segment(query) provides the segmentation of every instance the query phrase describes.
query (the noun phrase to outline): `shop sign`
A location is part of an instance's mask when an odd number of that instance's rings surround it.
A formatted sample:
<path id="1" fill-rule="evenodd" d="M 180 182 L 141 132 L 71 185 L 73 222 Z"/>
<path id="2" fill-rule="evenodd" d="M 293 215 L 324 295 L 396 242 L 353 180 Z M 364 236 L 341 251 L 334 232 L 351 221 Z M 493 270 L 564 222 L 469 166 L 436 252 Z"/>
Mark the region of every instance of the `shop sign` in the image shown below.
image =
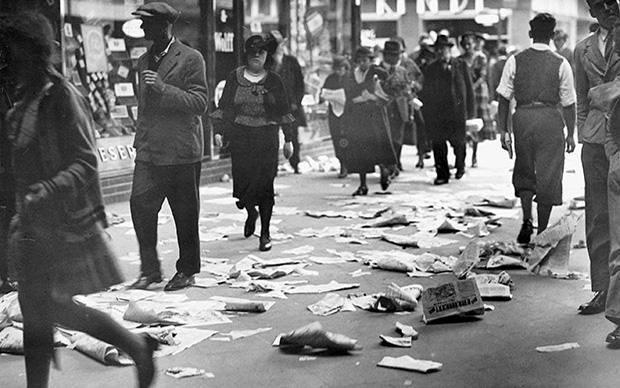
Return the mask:
<path id="1" fill-rule="evenodd" d="M 215 32 L 214 34 L 215 50 L 218 52 L 234 52 L 234 32 Z"/>
<path id="2" fill-rule="evenodd" d="M 485 7 L 485 0 L 417 0 L 417 14 L 423 14 L 445 12 L 451 13 L 453 14 L 462 12 L 466 10 L 482 11 Z"/>
<path id="3" fill-rule="evenodd" d="M 108 171 L 131 168 L 133 166 L 136 155 L 136 151 L 132 144 L 133 144 L 134 136 L 119 136 L 117 137 L 101 138 L 97 140 L 97 149 L 99 164 L 99 171 L 103 172 Z"/>
<path id="4" fill-rule="evenodd" d="M 405 0 L 375 0 L 373 8 L 373 2 L 362 2 L 362 14 L 366 17 L 371 16 L 394 17 L 403 16 L 406 12 L 406 4 Z M 418 1 L 418 5 L 419 3 L 422 1 Z"/>

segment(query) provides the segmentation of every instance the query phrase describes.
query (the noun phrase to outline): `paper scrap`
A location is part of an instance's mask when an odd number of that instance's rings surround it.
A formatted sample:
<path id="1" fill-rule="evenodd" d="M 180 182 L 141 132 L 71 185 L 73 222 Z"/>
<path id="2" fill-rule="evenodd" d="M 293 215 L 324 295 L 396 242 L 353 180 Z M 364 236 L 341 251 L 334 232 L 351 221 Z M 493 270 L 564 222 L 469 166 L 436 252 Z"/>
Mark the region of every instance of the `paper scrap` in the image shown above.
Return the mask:
<path id="1" fill-rule="evenodd" d="M 556 352 L 573 349 L 579 348 L 580 346 L 578 343 L 574 342 L 569 342 L 571 343 L 566 343 L 555 345 L 542 346 L 536 347 L 536 351 L 543 353 Z"/>
<path id="2" fill-rule="evenodd" d="M 215 377 L 213 373 L 209 373 L 202 369 L 195 368 L 191 367 L 172 367 L 167 369 L 165 373 L 166 375 L 177 379 L 191 377 L 201 376 L 211 378 Z"/>
<path id="3" fill-rule="evenodd" d="M 442 364 L 437 362 L 415 359 L 411 356 L 405 355 L 406 356 L 396 357 L 385 356 L 377 365 L 380 366 L 389 368 L 402 369 L 406 370 L 419 372 L 423 373 L 427 373 L 431 372 L 438 371 L 442 368 Z"/>
<path id="4" fill-rule="evenodd" d="M 403 324 L 397 321 L 395 325 L 396 326 L 396 330 L 402 334 L 404 336 L 410 337 L 413 339 L 417 339 L 418 337 L 418 332 L 411 326 Z"/>
<path id="5" fill-rule="evenodd" d="M 394 337 L 383 335 L 378 336 L 382 339 L 383 343 L 383 344 L 388 345 L 399 347 L 411 347 L 412 345 L 412 338 L 407 336 L 405 337 Z"/>

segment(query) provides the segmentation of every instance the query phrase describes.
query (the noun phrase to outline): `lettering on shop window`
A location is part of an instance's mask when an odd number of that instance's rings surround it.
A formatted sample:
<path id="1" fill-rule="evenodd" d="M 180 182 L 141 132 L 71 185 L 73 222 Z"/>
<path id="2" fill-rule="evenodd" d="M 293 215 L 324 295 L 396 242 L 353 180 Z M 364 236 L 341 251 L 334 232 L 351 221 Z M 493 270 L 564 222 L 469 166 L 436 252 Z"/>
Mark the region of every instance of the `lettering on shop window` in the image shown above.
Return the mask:
<path id="1" fill-rule="evenodd" d="M 130 145 L 118 145 L 116 146 L 102 147 L 98 147 L 99 160 L 103 163 L 116 161 L 123 160 L 135 160 L 136 152 L 134 147 Z"/>

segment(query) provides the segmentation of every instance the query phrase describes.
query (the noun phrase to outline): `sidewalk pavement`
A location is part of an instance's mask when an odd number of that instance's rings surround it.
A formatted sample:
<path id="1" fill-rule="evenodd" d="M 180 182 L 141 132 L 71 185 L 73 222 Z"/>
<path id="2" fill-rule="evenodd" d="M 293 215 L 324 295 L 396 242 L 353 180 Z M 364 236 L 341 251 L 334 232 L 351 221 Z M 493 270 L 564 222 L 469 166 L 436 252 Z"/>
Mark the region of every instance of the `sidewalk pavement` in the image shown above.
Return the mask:
<path id="1" fill-rule="evenodd" d="M 535 276 L 524 270 L 509 270 L 516 287 L 511 302 L 492 302 L 496 309 L 475 320 L 424 325 L 421 321 L 421 309 L 406 314 L 376 313 L 366 311 L 342 312 L 325 317 L 313 315 L 306 307 L 323 298 L 323 294 L 289 295 L 286 300 L 275 299 L 275 305 L 266 313 L 234 315 L 231 323 L 206 327 L 223 332 L 265 328 L 272 330 L 229 342 L 206 340 L 176 355 L 157 359 L 157 387 L 465 387 L 617 387 L 620 376 L 616 361 L 620 354 L 605 347 L 605 335 L 615 327 L 601 315 L 581 316 L 576 313 L 578 305 L 591 298 L 588 279 L 561 280 Z M 214 228 L 234 226 L 234 232 L 226 239 L 202 243 L 203 257 L 225 258 L 235 262 L 250 254 L 266 259 L 288 257 L 283 251 L 307 245 L 314 247 L 313 255 L 326 257 L 328 248 L 344 251 L 400 249 L 394 245 L 375 239 L 362 246 L 339 243 L 332 238 L 296 238 L 275 243 L 272 252 L 258 253 L 258 237 L 242 238 L 244 213 L 237 210 L 230 195 L 232 184 L 228 182 L 202 187 L 201 230 L 205 233 Z M 480 144 L 477 169 L 469 169 L 462 180 L 438 187 L 432 185 L 434 174 L 431 159 L 424 170 L 414 169 L 416 158 L 413 147 L 406 147 L 403 153 L 405 170 L 389 189 L 393 194 L 414 193 L 430 199 L 449 196 L 455 199 L 491 193 L 513 197 L 511 182 L 511 162 L 495 141 Z M 284 215 L 278 209 L 297 208 L 301 210 L 345 210 L 328 204 L 336 199 L 349 198 L 357 186 L 357 176 L 337 180 L 335 171 L 300 174 L 281 173 L 276 180 L 277 197 L 274 224 L 280 232 L 293 234 L 302 229 L 354 224 L 361 221 L 338 218 L 311 218 L 302 214 Z M 371 269 L 361 263 L 348 262 L 334 265 L 313 265 L 308 268 L 319 272 L 318 276 L 286 276 L 287 280 L 307 280 L 314 285 L 335 280 L 342 283 L 361 283 L 358 289 L 341 291 L 337 294 L 381 292 L 392 281 L 402 286 L 417 283 L 427 287 L 436 283 L 434 279 L 409 278 L 403 273 Z M 51 387 L 131 387 L 134 383 L 134 368 L 106 367 L 72 350 L 60 349 L 61 371 L 52 370 Z M 325 329 L 357 339 L 365 349 L 343 355 L 319 353 L 310 357 L 282 351 L 271 345 L 277 334 L 289 331 L 318 320 Z M 109 229 L 127 281 L 138 275 L 137 244 L 132 228 L 116 226 Z M 565 213 L 569 199 L 583 194 L 583 180 L 578 151 L 566 157 L 564 194 L 565 206 L 553 210 L 552 223 Z M 443 363 L 442 371 L 426 374 L 376 367 L 382 357 L 403 355 Z M 159 233 L 159 251 L 165 276 L 172 277 L 177 253 L 173 221 L 162 217 Z M 4 387 L 25 387 L 23 357 L 2 355 L 0 359 L 0 385 Z M 396 320 L 412 326 L 420 333 L 411 348 L 391 348 L 380 345 L 379 335 L 393 335 Z M 241 289 L 221 285 L 214 288 L 181 290 L 191 299 L 206 299 L 214 295 L 259 299 Z M 520 226 L 520 213 L 515 208 L 514 218 L 503 218 L 502 226 L 485 239 L 514 242 Z M 177 380 L 163 374 L 166 369 L 174 366 L 196 367 L 215 374 L 213 378 L 195 377 Z M 589 273 L 586 249 L 573 249 L 570 270 Z M 429 251 L 441 254 L 458 255 L 459 249 L 469 241 L 467 237 L 450 235 L 454 243 Z M 580 348 L 556 353 L 537 353 L 536 346 L 559 344 L 578 341 Z M 107 207 L 107 212 L 129 220 L 129 203 L 118 203 Z M 378 174 L 369 177 L 369 188 L 372 193 L 380 190 Z M 573 237 L 573 244 L 584 239 L 583 219 Z M 358 268 L 372 273 L 353 278 L 350 273 Z M 421 253 L 428 250 L 407 248 L 406 252 Z M 161 215 L 170 215 L 169 207 L 164 206 Z M 226 216 L 214 221 L 215 213 Z"/>

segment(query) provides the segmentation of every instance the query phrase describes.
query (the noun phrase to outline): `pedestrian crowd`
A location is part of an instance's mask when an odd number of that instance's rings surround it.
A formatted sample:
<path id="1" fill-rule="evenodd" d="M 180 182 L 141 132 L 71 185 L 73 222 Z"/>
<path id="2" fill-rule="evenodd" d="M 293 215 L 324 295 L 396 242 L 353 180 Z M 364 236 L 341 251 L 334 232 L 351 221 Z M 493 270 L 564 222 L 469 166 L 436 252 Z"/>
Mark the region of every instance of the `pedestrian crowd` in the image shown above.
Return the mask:
<path id="1" fill-rule="evenodd" d="M 515 161 L 512 179 L 516 196 L 521 200 L 523 222 L 516 241 L 528 245 L 535 228 L 539 234 L 547 228 L 553 206 L 561 205 L 564 154 L 575 150 L 574 130 L 576 126 L 585 178 L 586 232 L 594 298 L 578 308 L 581 314 L 603 313 L 618 326 L 605 340 L 620 347 L 620 78 L 620 12 L 616 0 L 586 0 L 591 14 L 598 21 L 590 35 L 577 44 L 573 54 L 568 46 L 569 36 L 557 28 L 554 16 L 541 12 L 529 22 L 532 46 L 519 52 L 501 45 L 492 56 L 485 49 L 485 36 L 471 32 L 458 36 L 421 34 L 418 50 L 408 56 L 403 38 L 393 37 L 377 48 L 358 47 L 352 56 L 337 56 L 319 94 L 321 100 L 328 103 L 328 121 L 335 154 L 340 162 L 339 178 L 358 173 L 359 184 L 353 196 L 369 194 L 367 175 L 379 168 L 381 189 L 385 191 L 404 168 L 401 159 L 403 145 L 417 145 L 419 169 L 433 152 L 437 186 L 465 178 L 467 148 L 471 148 L 470 167 L 478 166 L 477 143 L 500 136 L 501 145 Z M 52 28 L 43 15 L 28 13 L 3 19 L 0 28 L 0 68 L 2 72 L 0 162 L 0 274 L 3 293 L 17 288 L 24 319 L 24 344 L 28 387 L 47 387 L 50 363 L 54 360 L 52 326 L 57 323 L 86 333 L 125 350 L 135 361 L 140 388 L 150 386 L 154 372 L 152 355 L 157 346 L 150 337 L 132 334 L 104 314 L 73 301 L 73 295 L 99 291 L 123 281 L 104 229 L 107 225 L 99 182 L 92 113 L 81 94 L 53 68 Z M 164 280 L 157 250 L 157 217 L 165 199 L 171 205 L 180 253 L 173 276 L 164 287 L 167 292 L 186 288 L 194 283 L 194 275 L 200 272 L 199 192 L 203 146 L 203 118 L 209 104 L 205 65 L 202 55 L 176 38 L 172 29 L 180 13 L 164 2 L 150 2 L 134 10 L 152 47 L 139 59 L 138 122 L 135 138 L 136 159 L 130 204 L 141 260 L 140 274 L 131 287 L 143 290 Z M 284 133 L 283 153 L 295 172 L 299 174 L 300 153 L 299 128 L 307 125 L 302 100 L 305 94 L 304 77 L 299 61 L 286 52 L 286 40 L 277 30 L 268 34 L 251 36 L 244 42 L 244 64 L 229 73 L 216 109 L 209 114 L 215 129 L 214 144 L 230 149 L 235 205 L 247 212 L 243 236 L 252 236 L 260 219 L 259 251 L 271 250 L 270 224 L 274 203 L 274 180 L 278 171 L 279 131 Z M 454 152 L 454 175 L 448 160 L 448 143 Z M 537 202 L 535 226 L 532 202 Z"/>

